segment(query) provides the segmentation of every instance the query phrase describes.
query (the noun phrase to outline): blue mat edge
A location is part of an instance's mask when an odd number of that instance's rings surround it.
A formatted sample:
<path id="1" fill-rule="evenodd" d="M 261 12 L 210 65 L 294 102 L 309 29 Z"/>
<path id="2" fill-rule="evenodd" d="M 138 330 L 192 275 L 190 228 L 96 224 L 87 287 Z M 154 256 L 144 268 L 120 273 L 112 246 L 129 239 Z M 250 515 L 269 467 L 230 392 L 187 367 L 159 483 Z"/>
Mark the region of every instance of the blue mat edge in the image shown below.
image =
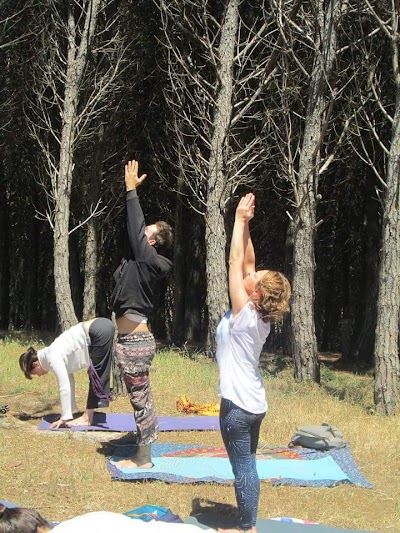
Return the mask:
<path id="1" fill-rule="evenodd" d="M 298 453 L 308 460 L 329 456 L 333 458 L 349 479 L 340 481 L 326 480 L 308 481 L 289 478 L 282 478 L 274 480 L 270 483 L 274 486 L 281 486 L 283 485 L 305 487 L 332 487 L 344 484 L 349 483 L 365 488 L 371 488 L 373 487 L 362 474 L 347 444 L 345 447 L 325 452 L 306 449 L 295 449 Z M 232 484 L 234 480 L 228 481 L 212 477 L 207 477 L 199 479 L 189 478 L 171 474 L 167 477 L 162 473 L 137 472 L 121 475 L 122 474 L 118 468 L 108 460 L 107 463 L 107 468 L 114 480 L 119 480 L 132 481 L 144 479 L 153 479 L 167 482 L 186 483 L 205 483 Z M 156 458 L 172 451 L 181 451 L 187 449 L 194 449 L 202 447 L 198 445 L 174 444 L 153 444 L 153 453 Z M 121 454 L 126 456 L 132 454 L 126 449 L 113 455 L 117 455 Z M 280 447 L 281 450 L 285 448 Z"/>

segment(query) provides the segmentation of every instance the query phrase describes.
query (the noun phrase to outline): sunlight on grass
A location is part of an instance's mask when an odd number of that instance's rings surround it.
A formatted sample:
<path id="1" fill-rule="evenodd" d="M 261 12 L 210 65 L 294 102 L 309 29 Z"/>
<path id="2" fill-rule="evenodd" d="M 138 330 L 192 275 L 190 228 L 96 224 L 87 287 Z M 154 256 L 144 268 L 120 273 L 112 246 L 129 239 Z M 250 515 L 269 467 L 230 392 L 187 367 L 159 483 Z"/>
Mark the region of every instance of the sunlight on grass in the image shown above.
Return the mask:
<path id="1" fill-rule="evenodd" d="M 103 509 L 121 512 L 149 503 L 170 508 L 183 518 L 189 515 L 196 502 L 213 502 L 235 506 L 234 490 L 231 486 L 166 484 L 162 482 L 122 483 L 112 481 L 105 465 L 106 457 L 102 444 L 89 433 L 81 434 L 35 431 L 42 415 L 52 412 L 59 413 L 59 400 L 56 380 L 53 375 L 26 380 L 19 369 L 18 357 L 30 345 L 23 340 L 8 339 L 0 342 L 0 405 L 8 405 L 10 410 L 0 421 L 0 482 L 3 498 L 37 508 L 50 518 L 59 520 L 90 511 Z M 373 382 L 371 376 L 353 374 L 322 365 L 321 384 L 294 382 L 291 362 L 269 353 L 263 363 L 263 373 L 269 408 L 260 433 L 261 442 L 285 447 L 298 426 L 328 422 L 342 431 L 363 474 L 375 486 L 371 490 L 346 484 L 332 489 L 281 487 L 262 484 L 260 502 L 260 517 L 292 516 L 342 528 L 373 530 L 382 533 L 396 533 L 400 531 L 399 481 L 398 468 L 400 424 L 399 417 L 379 417 L 372 410 Z M 176 402 L 183 395 L 196 403 L 217 402 L 218 372 L 216 362 L 199 353 L 191 354 L 184 350 L 162 349 L 156 353 L 151 371 L 151 381 L 158 416 L 187 416 L 177 411 Z M 221 446 L 222 442 L 219 432 L 160 432 L 159 441 Z M 86 401 L 88 378 L 85 370 L 75 374 L 78 407 L 82 410 Z M 110 412 L 133 413 L 128 398 L 119 398 L 108 407 Z"/>

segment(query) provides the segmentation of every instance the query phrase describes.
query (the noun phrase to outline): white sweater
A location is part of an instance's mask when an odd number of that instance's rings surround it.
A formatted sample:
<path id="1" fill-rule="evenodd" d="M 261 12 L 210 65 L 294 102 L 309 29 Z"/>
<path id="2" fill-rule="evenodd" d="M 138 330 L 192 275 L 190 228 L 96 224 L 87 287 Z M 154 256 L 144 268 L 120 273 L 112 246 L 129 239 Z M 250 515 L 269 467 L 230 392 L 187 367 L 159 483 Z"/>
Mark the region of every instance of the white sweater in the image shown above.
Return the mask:
<path id="1" fill-rule="evenodd" d="M 76 409 L 74 372 L 89 367 L 90 361 L 89 353 L 90 339 L 85 329 L 84 324 L 82 322 L 67 330 L 57 337 L 50 346 L 38 351 L 38 358 L 41 365 L 46 371 L 50 371 L 54 373 L 58 383 L 61 406 L 61 420 L 68 420 L 73 418 L 72 411 Z"/>

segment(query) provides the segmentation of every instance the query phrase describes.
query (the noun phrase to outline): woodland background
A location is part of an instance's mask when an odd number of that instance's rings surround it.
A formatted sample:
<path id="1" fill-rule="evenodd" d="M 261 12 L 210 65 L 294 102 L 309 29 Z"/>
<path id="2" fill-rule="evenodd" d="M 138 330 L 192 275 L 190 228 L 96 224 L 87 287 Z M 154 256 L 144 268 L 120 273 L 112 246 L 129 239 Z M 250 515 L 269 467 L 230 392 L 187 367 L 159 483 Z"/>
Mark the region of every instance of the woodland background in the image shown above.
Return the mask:
<path id="1" fill-rule="evenodd" d="M 256 193 L 257 206 L 252 231 L 258 266 L 285 271 L 294 289 L 289 316 L 271 335 L 267 348 L 292 355 L 296 381 L 319 381 L 318 351 L 340 351 L 345 362 L 375 369 L 375 405 L 380 414 L 394 414 L 400 406 L 399 320 L 400 300 L 400 135 L 399 4 L 398 0 L 135 0 L 0 0 L 0 328 L 60 331 L 87 317 L 111 315 L 109 301 L 113 286 L 112 273 L 120 261 L 124 218 L 124 163 L 135 157 L 148 178 L 139 193 L 147 224 L 163 218 L 174 226 L 173 275 L 159 287 L 152 325 L 155 335 L 177 346 L 196 343 L 213 355 L 215 327 L 229 306 L 226 265 L 234 211 L 239 195 L 250 190 Z"/>

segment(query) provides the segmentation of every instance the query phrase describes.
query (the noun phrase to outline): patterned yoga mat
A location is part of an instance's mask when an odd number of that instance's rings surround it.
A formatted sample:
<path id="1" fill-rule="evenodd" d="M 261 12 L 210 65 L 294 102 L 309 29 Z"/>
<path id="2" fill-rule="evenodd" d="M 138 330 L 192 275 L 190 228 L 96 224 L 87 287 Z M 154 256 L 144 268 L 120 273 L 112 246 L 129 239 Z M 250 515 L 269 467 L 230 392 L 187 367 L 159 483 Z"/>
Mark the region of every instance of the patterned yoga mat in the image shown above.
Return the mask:
<path id="1" fill-rule="evenodd" d="M 351 483 L 368 488 L 373 487 L 361 473 L 348 447 L 326 452 L 300 448 L 270 447 L 265 446 L 258 451 L 257 469 L 261 480 L 276 485 L 307 486 L 319 487 L 324 486 L 330 487 L 345 483 Z M 225 484 L 233 484 L 233 474 L 224 448 L 178 444 L 153 444 L 153 459 L 154 467 L 150 469 L 131 469 L 118 466 L 119 461 L 134 454 L 135 447 L 126 448 L 117 450 L 106 464 L 113 479 L 125 480 L 156 479 L 168 482 L 185 483 L 211 482 Z"/>

